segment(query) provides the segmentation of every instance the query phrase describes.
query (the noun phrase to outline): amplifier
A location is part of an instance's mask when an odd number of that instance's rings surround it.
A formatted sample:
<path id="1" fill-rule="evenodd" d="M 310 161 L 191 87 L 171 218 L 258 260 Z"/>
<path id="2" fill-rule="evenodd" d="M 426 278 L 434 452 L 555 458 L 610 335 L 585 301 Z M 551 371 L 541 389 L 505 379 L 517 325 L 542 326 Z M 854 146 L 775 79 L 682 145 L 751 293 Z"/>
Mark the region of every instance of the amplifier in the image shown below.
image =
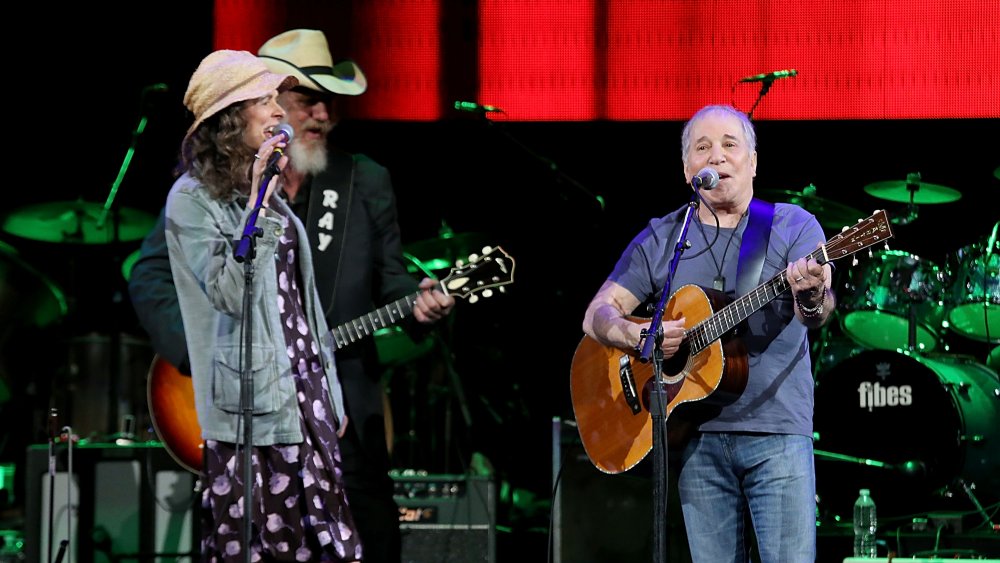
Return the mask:
<path id="1" fill-rule="evenodd" d="M 177 465 L 160 444 L 144 443 L 135 445 L 93 444 L 74 446 L 72 453 L 72 474 L 69 470 L 69 452 L 65 443 L 54 447 L 54 474 L 48 473 L 49 457 L 47 445 L 31 445 L 27 449 L 26 484 L 27 497 L 25 531 L 26 557 L 28 561 L 43 562 L 48 560 L 51 523 L 52 554 L 58 553 L 62 540 L 68 540 L 65 561 L 151 561 L 160 557 L 190 563 L 196 560 L 197 530 L 194 508 L 198 498 L 194 491 L 195 476 Z"/>
<path id="2" fill-rule="evenodd" d="M 608 561 L 652 561 L 654 552 L 651 454 L 634 468 L 621 474 L 609 475 L 597 470 L 587 456 L 574 422 L 554 417 L 552 421 L 552 479 L 554 490 L 552 516 L 553 563 L 602 563 Z M 678 496 L 675 475 L 668 475 L 666 536 L 668 561 L 691 561 Z"/>
<path id="3" fill-rule="evenodd" d="M 495 487 L 491 477 L 447 474 L 427 475 L 394 475 L 394 498 L 399 507 L 399 517 L 402 540 L 403 563 L 469 563 L 473 562 L 496 563 L 496 508 Z"/>

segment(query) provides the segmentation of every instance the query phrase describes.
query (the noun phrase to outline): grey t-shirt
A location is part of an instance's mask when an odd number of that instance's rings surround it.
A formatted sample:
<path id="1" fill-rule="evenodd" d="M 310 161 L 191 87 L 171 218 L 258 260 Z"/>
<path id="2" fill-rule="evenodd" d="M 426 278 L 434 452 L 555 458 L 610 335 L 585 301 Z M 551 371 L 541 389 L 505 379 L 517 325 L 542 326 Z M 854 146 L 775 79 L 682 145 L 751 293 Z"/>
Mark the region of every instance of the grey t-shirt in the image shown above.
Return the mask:
<path id="1" fill-rule="evenodd" d="M 724 407 L 718 415 L 700 425 L 701 431 L 736 431 L 812 435 L 813 382 L 806 327 L 794 318 L 792 292 L 785 292 L 750 316 L 741 337 L 748 349 L 749 375 L 745 391 L 736 401 Z M 609 277 L 629 291 L 643 303 L 656 303 L 665 283 L 676 239 L 675 227 L 683 220 L 686 207 L 653 221 L 629 243 Z M 715 236 L 715 225 L 692 222 L 687 238 L 691 245 L 680 259 L 671 287 L 671 294 L 688 284 L 711 288 L 718 275 L 724 276 L 724 290 L 731 299 L 735 297 L 739 249 L 748 219 L 745 215 L 736 229 L 722 228 L 710 253 L 706 248 Z M 814 215 L 794 205 L 777 202 L 761 277 L 753 286 L 767 281 L 784 271 L 787 264 L 813 252 L 826 237 Z"/>

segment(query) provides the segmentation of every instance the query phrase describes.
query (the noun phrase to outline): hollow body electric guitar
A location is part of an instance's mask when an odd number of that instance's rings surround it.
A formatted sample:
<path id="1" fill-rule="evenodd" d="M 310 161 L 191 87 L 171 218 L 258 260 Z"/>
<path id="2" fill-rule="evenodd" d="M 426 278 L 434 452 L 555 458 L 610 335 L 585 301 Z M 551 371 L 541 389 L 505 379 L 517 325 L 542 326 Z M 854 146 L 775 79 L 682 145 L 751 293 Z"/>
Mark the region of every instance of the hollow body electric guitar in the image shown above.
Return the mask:
<path id="1" fill-rule="evenodd" d="M 683 286 L 670 297 L 663 314 L 664 321 L 686 317 L 686 332 L 680 351 L 664 363 L 660 379 L 665 393 L 665 418 L 679 406 L 684 405 L 679 422 L 668 424 L 667 439 L 674 447 L 684 440 L 693 426 L 694 415 L 728 403 L 739 397 L 746 385 L 748 368 L 746 348 L 732 330 L 752 314 L 790 288 L 783 269 L 778 275 L 732 302 L 723 293 L 693 285 Z M 651 392 L 654 388 L 652 363 L 638 363 L 636 350 L 628 352 L 603 345 L 586 335 L 577 347 L 571 366 L 571 398 L 580 436 L 588 457 L 598 470 L 613 474 L 625 472 L 641 461 L 652 448 Z M 847 256 L 893 237 L 885 211 L 877 212 L 840 233 L 808 256 L 822 264 Z M 634 323 L 648 323 L 650 319 L 630 318 Z"/>
<path id="2" fill-rule="evenodd" d="M 192 379 L 158 355 L 153 360 L 147 379 L 147 402 L 154 429 L 170 455 L 184 468 L 198 474 L 202 467 L 202 444 L 201 429 L 196 416 Z M 494 289 L 503 293 L 505 286 L 513 282 L 515 262 L 501 247 L 489 248 L 480 256 L 471 257 L 469 263 L 452 268 L 447 276 L 440 280 L 438 287 L 447 294 L 475 303 L 481 296 L 490 297 Z M 389 327 L 412 315 L 415 301 L 421 292 L 418 291 L 375 310 L 363 316 L 338 326 L 321 338 L 336 351 L 373 335 L 377 330 Z"/>

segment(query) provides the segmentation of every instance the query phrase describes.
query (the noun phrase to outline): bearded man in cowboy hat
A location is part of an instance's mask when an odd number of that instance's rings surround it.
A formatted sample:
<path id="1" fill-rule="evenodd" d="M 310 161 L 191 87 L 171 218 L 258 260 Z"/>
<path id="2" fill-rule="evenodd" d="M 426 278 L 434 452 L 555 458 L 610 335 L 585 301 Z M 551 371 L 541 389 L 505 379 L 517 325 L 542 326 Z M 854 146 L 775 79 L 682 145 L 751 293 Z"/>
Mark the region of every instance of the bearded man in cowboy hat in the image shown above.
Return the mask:
<path id="1" fill-rule="evenodd" d="M 426 336 L 427 327 L 450 313 L 455 300 L 434 289 L 436 281 L 426 278 L 418 283 L 408 272 L 402 253 L 395 198 L 388 170 L 365 156 L 345 153 L 328 145 L 328 135 L 337 122 L 336 96 L 362 94 L 368 87 L 362 70 L 350 60 L 334 64 L 325 35 L 319 30 L 297 29 L 280 34 L 262 45 L 257 56 L 273 73 L 297 77 L 299 86 L 279 93 L 278 100 L 295 132 L 286 152 L 290 159 L 279 179 L 278 191 L 305 226 L 322 310 L 330 328 L 370 313 L 373 309 L 422 290 L 413 304 L 413 318 L 402 324 L 414 337 Z M 391 479 L 380 368 L 373 339 L 364 339 L 336 352 L 335 361 L 347 414 L 346 432 L 339 441 L 346 494 L 363 545 L 365 563 L 401 561 L 401 541 Z M 184 373 L 190 373 L 187 349 L 164 237 L 163 213 L 145 240 L 129 278 L 129 293 L 138 317 L 157 353 Z"/>
<path id="2" fill-rule="evenodd" d="M 417 322 L 428 326 L 449 313 L 455 299 L 433 289 L 436 282 L 427 277 L 419 283 L 409 274 L 403 257 L 393 189 L 387 169 L 365 156 L 348 154 L 329 146 L 328 135 L 337 122 L 336 97 L 362 94 L 368 85 L 360 68 L 350 60 L 334 63 L 322 31 L 297 28 L 280 34 L 261 45 L 258 55 L 271 71 L 298 77 L 300 85 L 280 94 L 278 100 L 287 113 L 286 120 L 296 131 L 289 148 L 290 161 L 284 172 L 282 188 L 293 209 L 306 225 L 315 258 L 317 282 L 328 323 L 333 328 L 422 289 L 413 312 Z M 336 362 L 351 423 L 341 441 L 345 488 L 365 551 L 365 562 L 401 561 L 397 507 L 393 500 L 381 377 L 374 339 L 365 339 L 337 352 Z M 411 332 L 422 333 L 420 326 L 413 326 Z"/>

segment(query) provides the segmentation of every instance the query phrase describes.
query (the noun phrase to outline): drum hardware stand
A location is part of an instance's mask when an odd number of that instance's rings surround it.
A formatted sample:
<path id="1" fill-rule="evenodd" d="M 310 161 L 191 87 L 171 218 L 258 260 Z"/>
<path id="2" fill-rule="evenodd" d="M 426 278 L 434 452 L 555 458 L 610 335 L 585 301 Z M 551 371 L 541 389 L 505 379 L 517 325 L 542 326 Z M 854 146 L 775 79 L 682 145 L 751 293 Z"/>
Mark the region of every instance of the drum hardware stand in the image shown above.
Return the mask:
<path id="1" fill-rule="evenodd" d="M 825 369 L 825 360 L 824 355 L 828 346 L 829 340 L 829 328 L 832 322 L 828 322 L 819 329 L 819 337 L 813 346 L 814 350 L 810 350 L 814 357 L 813 366 L 813 375 L 814 381 L 817 381 L 820 373 Z M 834 310 L 831 314 L 836 315 L 838 311 Z"/>
<path id="2" fill-rule="evenodd" d="M 56 439 L 59 434 L 57 409 L 51 407 L 48 420 L 49 425 L 48 460 L 49 485 L 48 512 L 48 562 L 53 563 L 53 556 L 52 552 L 54 543 L 55 515 L 55 494 L 56 460 L 55 449 Z M 73 429 L 69 426 L 64 426 L 61 431 L 66 437 L 68 455 L 67 478 L 66 482 L 67 502 L 66 506 L 67 524 L 66 539 L 61 540 L 59 551 L 54 563 L 61 563 L 67 548 L 72 541 L 73 519 L 72 487 L 73 471 Z"/>
<path id="3" fill-rule="evenodd" d="M 853 463 L 883 469 L 896 469 L 899 467 L 882 461 L 865 458 L 856 457 L 843 454 L 816 449 L 814 449 L 814 456 L 820 458 L 828 459 Z M 909 463 L 902 465 L 907 466 Z"/>
<path id="4" fill-rule="evenodd" d="M 409 409 L 407 415 L 407 426 L 405 436 L 400 437 L 400 440 L 406 439 L 406 467 L 415 469 L 418 465 L 417 457 L 419 451 L 427 451 L 428 447 L 420 447 L 421 438 L 417 430 L 418 415 L 417 408 L 417 393 L 419 374 L 413 363 L 410 362 L 392 369 L 402 369 L 404 372 L 403 376 L 407 383 L 407 397 Z"/>
<path id="5" fill-rule="evenodd" d="M 903 209 L 893 215 L 892 222 L 897 225 L 904 226 L 908 225 L 918 219 L 919 214 L 918 207 L 915 202 L 916 193 L 919 191 L 920 187 L 921 176 L 920 172 L 915 172 L 907 174 L 906 185 L 907 190 L 909 193 L 909 200 Z"/>
<path id="6" fill-rule="evenodd" d="M 446 411 L 444 444 L 445 460 L 445 471 L 450 471 L 453 436 L 453 403 L 458 403 L 467 439 L 472 433 L 472 420 L 471 415 L 459 374 L 455 369 L 451 350 L 445 341 L 445 337 L 438 337 L 446 372 L 453 395 L 453 401 L 448 401 Z M 450 336 L 450 325 L 448 332 Z"/>
<path id="7" fill-rule="evenodd" d="M 987 524 L 990 531 L 997 531 L 1000 527 L 991 520 L 989 515 L 974 494 L 975 484 L 966 482 L 963 478 L 958 478 L 956 482 L 963 490 L 966 495 L 976 508 L 979 515 L 983 518 L 983 522 Z"/>

